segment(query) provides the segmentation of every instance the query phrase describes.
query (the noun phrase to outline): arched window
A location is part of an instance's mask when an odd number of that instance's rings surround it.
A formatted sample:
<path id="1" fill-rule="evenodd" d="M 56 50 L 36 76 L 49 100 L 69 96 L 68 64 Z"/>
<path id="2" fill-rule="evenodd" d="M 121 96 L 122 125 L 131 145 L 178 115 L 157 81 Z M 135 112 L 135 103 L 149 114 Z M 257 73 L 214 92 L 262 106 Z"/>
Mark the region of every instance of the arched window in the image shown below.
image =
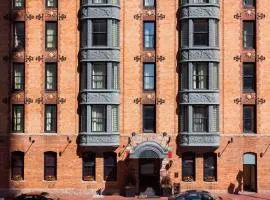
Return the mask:
<path id="1" fill-rule="evenodd" d="M 24 152 L 16 151 L 14 152 L 12 152 L 11 157 L 12 157 L 11 166 L 12 166 L 11 169 L 12 172 L 11 177 L 12 180 L 23 180 L 24 178 Z"/>
<path id="2" fill-rule="evenodd" d="M 85 152 L 83 155 L 83 180 L 86 181 L 94 181 L 95 179 L 95 161 L 96 157 L 95 153 L 89 152 Z"/>
<path id="3" fill-rule="evenodd" d="M 45 152 L 44 155 L 44 180 L 51 181 L 53 181 L 57 179 L 57 153 L 55 152 Z"/>
<path id="4" fill-rule="evenodd" d="M 217 157 L 215 153 L 211 152 L 207 153 L 206 152 L 203 156 L 204 162 L 204 181 L 211 182 L 216 181 L 217 179 Z"/>
<path id="5" fill-rule="evenodd" d="M 186 152 L 182 154 L 182 180 L 185 181 L 189 182 L 191 181 L 195 181 L 195 154 L 191 152 Z"/>
<path id="6" fill-rule="evenodd" d="M 117 158 L 116 153 L 112 152 L 105 152 L 104 155 L 104 180 L 107 181 L 116 181 L 117 177 Z"/>

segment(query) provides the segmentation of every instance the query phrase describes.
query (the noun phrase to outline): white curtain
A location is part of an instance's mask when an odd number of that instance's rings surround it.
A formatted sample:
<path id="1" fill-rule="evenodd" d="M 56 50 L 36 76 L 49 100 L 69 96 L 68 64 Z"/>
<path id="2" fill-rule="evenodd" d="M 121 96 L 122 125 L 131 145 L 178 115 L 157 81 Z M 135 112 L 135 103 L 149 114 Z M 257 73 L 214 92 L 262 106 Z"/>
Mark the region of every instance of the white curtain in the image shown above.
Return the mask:
<path id="1" fill-rule="evenodd" d="M 19 90 L 22 89 L 23 85 L 23 65 L 21 64 L 15 64 L 14 67 L 14 88 L 15 90 Z"/>
<path id="2" fill-rule="evenodd" d="M 92 109 L 92 131 L 95 132 L 101 132 L 105 131 L 105 107 L 103 106 L 93 106 Z"/>
<path id="3" fill-rule="evenodd" d="M 48 23 L 47 26 L 47 48 L 55 48 L 56 46 L 56 25 L 51 23 Z"/>
<path id="4" fill-rule="evenodd" d="M 95 63 L 94 65 L 93 63 L 92 70 L 92 88 L 95 89 L 105 89 L 106 87 L 106 67 L 107 67 L 106 63 Z"/>
<path id="5" fill-rule="evenodd" d="M 47 77 L 46 83 L 47 81 L 46 89 L 51 90 L 49 89 L 53 89 L 53 85 L 54 85 L 53 81 L 54 71 L 52 67 L 53 66 L 49 66 L 48 68 L 47 66 L 46 75 L 46 79 Z"/>
<path id="6" fill-rule="evenodd" d="M 193 64 L 193 88 L 196 89 L 207 89 L 207 82 L 208 68 L 208 64 L 203 63 Z"/>

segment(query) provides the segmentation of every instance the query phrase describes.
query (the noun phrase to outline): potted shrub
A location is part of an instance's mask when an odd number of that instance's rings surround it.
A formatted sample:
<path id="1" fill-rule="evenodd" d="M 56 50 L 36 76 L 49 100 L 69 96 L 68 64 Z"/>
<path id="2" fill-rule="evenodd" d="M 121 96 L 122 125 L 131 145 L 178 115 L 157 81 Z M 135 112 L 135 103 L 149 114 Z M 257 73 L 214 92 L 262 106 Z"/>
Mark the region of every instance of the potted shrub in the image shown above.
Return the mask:
<path id="1" fill-rule="evenodd" d="M 161 184 L 162 194 L 164 197 L 168 197 L 172 195 L 172 185 L 171 180 L 169 176 L 164 176 L 161 181 Z"/>
<path id="2" fill-rule="evenodd" d="M 125 196 L 128 197 L 135 197 L 136 193 L 136 180 L 133 174 L 132 175 L 131 173 L 127 175 L 125 183 Z"/>

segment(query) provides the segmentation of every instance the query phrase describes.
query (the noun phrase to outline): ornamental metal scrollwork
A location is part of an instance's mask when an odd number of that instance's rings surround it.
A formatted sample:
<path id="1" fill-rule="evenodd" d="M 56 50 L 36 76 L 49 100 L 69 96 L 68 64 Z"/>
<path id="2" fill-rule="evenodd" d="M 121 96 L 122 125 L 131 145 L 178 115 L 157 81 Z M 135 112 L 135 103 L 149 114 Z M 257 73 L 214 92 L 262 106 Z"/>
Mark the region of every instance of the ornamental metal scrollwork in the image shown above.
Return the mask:
<path id="1" fill-rule="evenodd" d="M 159 105 L 160 105 L 165 103 L 165 100 L 160 98 L 157 98 L 156 100 L 156 104 Z"/>
<path id="2" fill-rule="evenodd" d="M 256 61 L 258 62 L 262 62 L 267 59 L 262 55 L 257 55 L 256 57 Z"/>
<path id="3" fill-rule="evenodd" d="M 263 98 L 257 98 L 257 104 L 262 104 L 266 103 L 266 100 Z"/>
<path id="4" fill-rule="evenodd" d="M 241 63 L 241 57 L 242 59 L 241 55 L 236 55 L 238 56 L 233 57 L 233 60 L 237 61 L 236 62 L 240 61 Z"/>
<path id="5" fill-rule="evenodd" d="M 256 19 L 259 20 L 263 19 L 267 16 L 263 13 L 257 13 L 256 15 Z"/>
<path id="6" fill-rule="evenodd" d="M 26 97 L 25 100 L 25 104 L 29 104 L 33 103 L 33 99 L 31 98 Z"/>
<path id="7" fill-rule="evenodd" d="M 30 56 L 26 56 L 26 60 L 25 58 L 26 62 L 30 62 L 34 61 L 34 57 Z"/>
<path id="8" fill-rule="evenodd" d="M 238 13 L 233 16 L 235 19 L 241 19 L 242 15 L 241 13 Z"/>
<path id="9" fill-rule="evenodd" d="M 137 20 L 141 20 L 142 13 L 141 15 L 141 13 L 139 14 L 134 15 L 134 19 Z"/>
<path id="10" fill-rule="evenodd" d="M 66 19 L 68 17 L 64 14 L 59 14 L 58 18 L 59 20 L 60 21 Z"/>
<path id="11" fill-rule="evenodd" d="M 34 17 L 38 20 L 43 20 L 44 16 L 44 14 L 39 14 Z"/>
<path id="12" fill-rule="evenodd" d="M 157 62 L 163 62 L 166 58 L 163 56 L 157 56 Z"/>
<path id="13" fill-rule="evenodd" d="M 26 20 L 31 20 L 35 18 L 35 16 L 31 14 L 26 14 Z"/>
<path id="14" fill-rule="evenodd" d="M 34 59 L 39 62 L 43 61 L 44 56 L 43 55 L 42 56 L 38 56 Z"/>
<path id="15" fill-rule="evenodd" d="M 135 98 L 133 102 L 136 104 L 137 104 L 141 103 L 142 99 L 140 98 L 136 98 L 136 100 Z"/>
<path id="16" fill-rule="evenodd" d="M 60 56 L 59 54 L 59 59 L 58 57 L 59 62 L 63 62 L 67 60 L 68 59 L 64 56 Z"/>
<path id="17" fill-rule="evenodd" d="M 43 104 L 43 98 L 41 96 L 39 99 L 38 97 L 35 101 L 35 103 L 39 104 Z"/>
<path id="18" fill-rule="evenodd" d="M 62 104 L 66 103 L 66 99 L 64 98 L 62 98 L 58 97 L 57 102 L 57 104 Z"/>
<path id="19" fill-rule="evenodd" d="M 242 102 L 242 98 L 237 98 L 233 100 L 235 104 L 241 104 Z"/>
<path id="20" fill-rule="evenodd" d="M 157 19 L 160 20 L 161 20 L 165 19 L 165 15 L 161 13 L 158 13 L 157 15 Z"/>
<path id="21" fill-rule="evenodd" d="M 141 56 L 135 56 L 134 59 L 136 62 L 141 62 Z"/>

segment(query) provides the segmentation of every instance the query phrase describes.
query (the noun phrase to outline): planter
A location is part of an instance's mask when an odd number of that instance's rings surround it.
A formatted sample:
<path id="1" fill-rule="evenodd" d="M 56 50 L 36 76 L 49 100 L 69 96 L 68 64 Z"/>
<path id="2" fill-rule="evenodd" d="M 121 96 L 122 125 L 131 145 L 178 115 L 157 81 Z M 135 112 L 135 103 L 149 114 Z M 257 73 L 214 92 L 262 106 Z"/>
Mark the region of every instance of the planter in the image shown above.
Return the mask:
<path id="1" fill-rule="evenodd" d="M 125 186 L 125 197 L 135 197 L 136 193 L 136 187 L 134 186 Z"/>
<path id="2" fill-rule="evenodd" d="M 160 188 L 162 189 L 162 196 L 167 197 L 168 197 L 172 195 L 172 188 L 170 187 L 164 187 Z"/>

